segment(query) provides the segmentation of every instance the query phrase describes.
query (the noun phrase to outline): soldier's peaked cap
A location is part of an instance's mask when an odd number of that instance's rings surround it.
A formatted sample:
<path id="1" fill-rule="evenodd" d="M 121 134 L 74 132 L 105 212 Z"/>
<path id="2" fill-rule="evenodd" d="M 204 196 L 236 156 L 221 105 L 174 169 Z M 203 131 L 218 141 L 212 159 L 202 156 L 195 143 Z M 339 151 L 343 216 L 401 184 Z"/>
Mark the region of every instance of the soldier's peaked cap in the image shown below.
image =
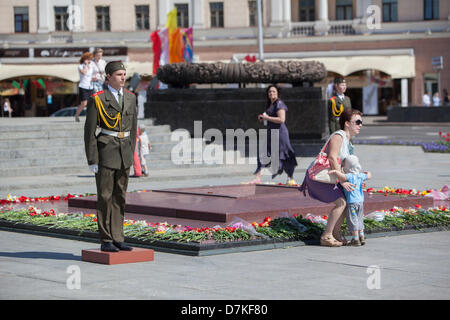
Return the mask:
<path id="1" fill-rule="evenodd" d="M 124 65 L 122 61 L 112 61 L 108 63 L 107 64 L 105 67 L 105 73 L 108 74 L 112 75 L 115 71 L 120 70 L 126 70 Z"/>
<path id="2" fill-rule="evenodd" d="M 335 84 L 346 83 L 345 79 L 342 77 L 336 77 L 334 80 L 334 82 Z"/>

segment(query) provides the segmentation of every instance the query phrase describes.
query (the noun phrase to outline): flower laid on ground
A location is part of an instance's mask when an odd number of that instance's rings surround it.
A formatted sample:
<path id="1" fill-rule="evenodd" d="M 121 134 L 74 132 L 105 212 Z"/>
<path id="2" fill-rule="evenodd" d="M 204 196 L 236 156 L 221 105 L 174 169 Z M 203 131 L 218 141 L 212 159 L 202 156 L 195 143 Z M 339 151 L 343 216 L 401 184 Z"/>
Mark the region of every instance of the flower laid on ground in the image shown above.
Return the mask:
<path id="1" fill-rule="evenodd" d="M 362 190 L 367 193 L 372 194 L 377 193 L 386 195 L 413 196 L 426 196 L 434 192 L 442 192 L 445 188 L 445 192 L 447 192 L 447 186 L 445 186 L 439 190 L 431 189 L 424 190 L 422 191 L 414 189 L 393 188 L 388 186 L 383 187 L 385 188 L 372 188 L 374 187 L 367 188 Z M 282 183 L 278 183 L 278 185 L 283 186 L 289 186 L 287 185 Z M 266 183 L 263 184 L 266 184 L 272 185 L 275 183 L 271 183 L 270 182 Z"/>
<path id="2" fill-rule="evenodd" d="M 385 196 L 389 195 L 410 196 L 422 196 L 431 197 L 435 200 L 450 200 L 450 188 L 446 185 L 439 190 L 433 189 L 429 189 L 421 191 L 415 189 L 411 189 L 393 188 L 387 186 L 381 189 L 372 188 L 368 188 L 363 190 L 369 194 L 377 193 L 384 194 Z"/>
<path id="3" fill-rule="evenodd" d="M 73 195 L 69 193 L 69 194 L 65 195 L 44 197 L 30 197 L 20 196 L 20 197 L 8 195 L 6 199 L 0 199 L 0 205 L 31 202 L 42 202 L 53 201 L 68 200 L 69 198 L 73 198 L 78 197 L 85 196 L 88 194 L 82 195 Z"/>
<path id="4" fill-rule="evenodd" d="M 446 133 L 439 131 L 438 133 L 440 137 L 441 138 L 446 142 L 450 142 L 450 133 Z"/>
<path id="5" fill-rule="evenodd" d="M 189 226 L 173 225 L 166 223 L 149 223 L 144 220 L 137 221 L 130 219 L 124 220 L 124 233 L 128 237 L 151 242 L 156 241 L 199 242 L 212 240 L 218 242 L 267 238 L 297 240 L 318 239 L 326 226 L 327 216 L 308 215 L 304 218 L 300 216 L 287 216 L 274 218 L 266 217 L 262 223 L 254 222 L 250 224 L 243 220 L 226 227 L 217 226 L 211 227 L 193 228 Z M 364 221 L 367 232 L 396 228 L 403 229 L 408 227 L 419 228 L 434 226 L 450 227 L 450 208 L 443 206 L 425 209 L 419 205 L 412 208 L 405 209 L 398 207 L 394 207 L 389 210 L 378 211 L 367 215 Z M 0 220 L 16 223 L 23 223 L 41 226 L 56 230 L 63 229 L 97 232 L 97 219 L 95 214 L 65 213 L 56 213 L 53 209 L 46 211 L 40 210 L 32 205 L 25 209 L 17 210 L 0 208 Z M 346 233 L 346 226 L 344 222 L 341 232 Z"/>
<path id="6" fill-rule="evenodd" d="M 428 189 L 430 190 L 419 191 L 415 189 L 411 189 L 393 188 L 386 186 L 385 187 L 381 189 L 373 188 L 368 188 L 364 190 L 366 192 L 370 194 L 377 193 L 388 195 L 388 194 L 393 195 L 415 196 L 424 196 L 431 192 L 432 190 Z"/>

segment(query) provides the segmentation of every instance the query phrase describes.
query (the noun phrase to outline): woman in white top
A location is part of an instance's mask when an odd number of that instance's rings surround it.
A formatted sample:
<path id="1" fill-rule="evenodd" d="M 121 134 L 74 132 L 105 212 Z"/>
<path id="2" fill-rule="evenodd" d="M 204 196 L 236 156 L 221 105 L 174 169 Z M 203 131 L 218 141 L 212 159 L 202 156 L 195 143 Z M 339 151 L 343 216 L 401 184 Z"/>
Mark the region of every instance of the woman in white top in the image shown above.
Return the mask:
<path id="1" fill-rule="evenodd" d="M 82 110 L 86 107 L 88 98 L 93 94 L 93 87 L 92 83 L 93 69 L 91 60 L 93 59 L 93 54 L 89 52 L 85 52 L 81 57 L 80 61 L 80 65 L 78 67 L 79 76 L 80 76 L 79 88 L 80 104 L 77 109 L 75 117 L 75 121 L 79 122 L 79 116 Z"/>
<path id="2" fill-rule="evenodd" d="M 12 110 L 9 98 L 5 98 L 4 104 L 3 105 L 4 117 L 12 117 Z"/>
<path id="3" fill-rule="evenodd" d="M 98 92 L 103 90 L 103 88 L 105 80 L 105 71 L 106 61 L 102 59 L 103 51 L 101 48 L 97 48 L 94 52 L 94 60 L 92 61 L 93 73 L 92 81 L 93 83 L 93 88 L 95 92 Z"/>
<path id="4" fill-rule="evenodd" d="M 335 207 L 331 211 L 328 216 L 327 226 L 321 237 L 320 241 L 321 245 L 326 246 L 339 247 L 347 242 L 340 234 L 341 226 L 345 218 L 344 211 L 346 207 L 346 202 L 343 190 L 352 191 L 355 185 L 348 182 L 342 182 L 335 184 L 329 184 L 311 180 L 306 172 L 304 182 L 299 189 L 306 197 L 306 189 L 310 197 L 319 201 L 326 203 L 334 203 Z M 349 155 L 353 154 L 353 146 L 350 142 L 351 138 L 359 134 L 362 124 L 362 113 L 354 109 L 345 109 L 341 115 L 339 121 L 341 130 L 334 132 L 330 138 L 329 143 L 325 151 L 328 155 L 328 159 L 333 170 L 341 170 L 341 162 Z"/>
<path id="5" fill-rule="evenodd" d="M 438 92 L 435 92 L 433 96 L 433 106 L 440 106 L 441 104 L 440 97 Z"/>
<path id="6" fill-rule="evenodd" d="M 431 101 L 430 94 L 429 92 L 425 92 L 425 94 L 424 94 L 422 99 L 423 105 L 423 106 L 427 106 L 426 107 L 431 105 Z"/>

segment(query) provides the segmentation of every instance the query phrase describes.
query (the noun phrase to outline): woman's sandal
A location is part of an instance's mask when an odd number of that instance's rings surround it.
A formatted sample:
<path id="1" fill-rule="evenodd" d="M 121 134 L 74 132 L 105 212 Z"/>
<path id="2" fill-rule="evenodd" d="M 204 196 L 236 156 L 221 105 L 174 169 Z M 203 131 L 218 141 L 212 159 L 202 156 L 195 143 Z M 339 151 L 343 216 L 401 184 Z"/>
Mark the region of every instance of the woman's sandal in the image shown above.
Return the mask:
<path id="1" fill-rule="evenodd" d="M 350 243 L 351 242 L 346 239 L 344 239 L 346 238 L 341 236 L 343 235 L 339 235 L 339 237 L 334 237 L 337 241 L 342 243 L 342 246 L 346 246 L 350 244 Z"/>
<path id="2" fill-rule="evenodd" d="M 322 235 L 320 239 L 320 245 L 322 246 L 335 247 L 339 247 L 343 245 L 343 243 L 337 240 L 331 235 Z"/>

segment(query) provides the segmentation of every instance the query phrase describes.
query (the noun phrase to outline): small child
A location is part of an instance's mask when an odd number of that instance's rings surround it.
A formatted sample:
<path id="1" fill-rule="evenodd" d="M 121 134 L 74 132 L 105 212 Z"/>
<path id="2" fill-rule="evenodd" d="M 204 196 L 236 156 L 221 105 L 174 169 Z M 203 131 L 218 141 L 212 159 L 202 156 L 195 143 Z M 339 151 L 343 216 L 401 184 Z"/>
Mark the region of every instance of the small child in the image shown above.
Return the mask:
<path id="1" fill-rule="evenodd" d="M 145 155 L 149 154 L 149 150 L 153 149 L 152 148 L 150 143 L 146 132 L 145 131 L 145 127 L 142 123 L 139 127 L 140 134 L 139 137 L 139 157 L 144 177 L 149 175 L 148 170 L 148 168 L 146 164 Z"/>
<path id="2" fill-rule="evenodd" d="M 355 185 L 355 188 L 350 192 L 344 189 L 344 193 L 346 197 L 347 205 L 347 223 L 349 230 L 352 234 L 352 239 L 349 245 L 356 246 L 360 246 L 365 244 L 364 229 L 364 196 L 362 186 L 365 181 L 371 178 L 371 172 L 362 172 L 358 157 L 354 155 L 350 155 L 344 160 L 343 167 L 345 174 L 337 170 L 330 170 L 328 174 L 336 174 L 340 182 L 344 182 L 347 181 Z"/>

